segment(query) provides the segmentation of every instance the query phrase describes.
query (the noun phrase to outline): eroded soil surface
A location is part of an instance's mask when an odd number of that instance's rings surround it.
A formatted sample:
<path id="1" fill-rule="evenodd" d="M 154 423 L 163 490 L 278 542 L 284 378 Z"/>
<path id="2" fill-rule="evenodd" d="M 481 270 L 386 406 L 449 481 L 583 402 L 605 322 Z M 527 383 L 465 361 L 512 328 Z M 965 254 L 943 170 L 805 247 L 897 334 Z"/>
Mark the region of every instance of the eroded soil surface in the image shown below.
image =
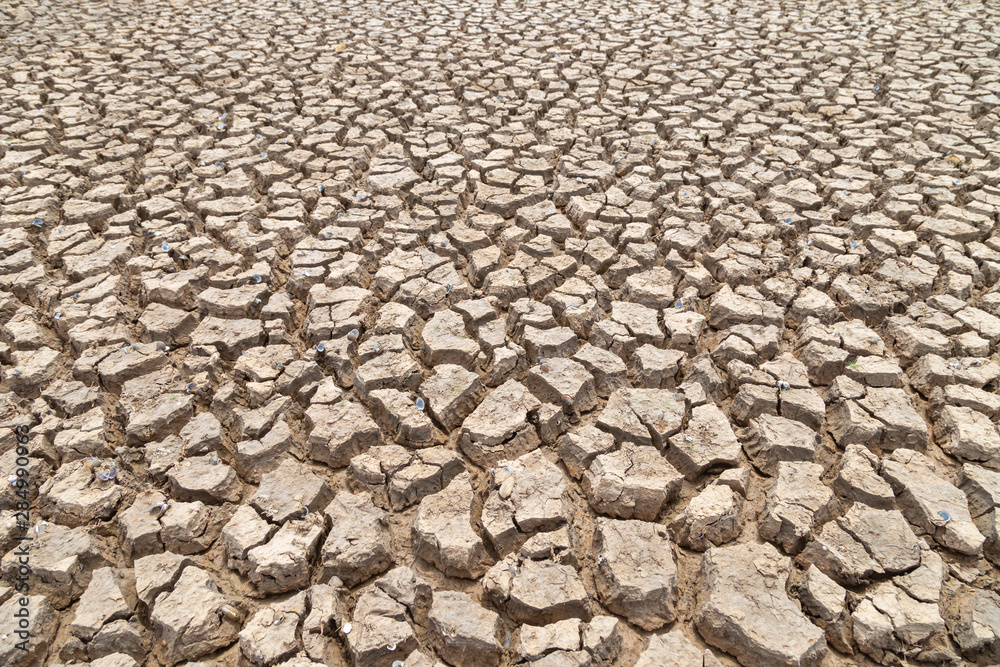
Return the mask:
<path id="1" fill-rule="evenodd" d="M 1000 134 L 1000 9 L 995 2 L 700 2 L 387 0 L 379 2 L 6 0 L 0 3 L 0 531 L 0 664 L 438 667 L 993 665 L 1000 663 L 1000 395 Z"/>

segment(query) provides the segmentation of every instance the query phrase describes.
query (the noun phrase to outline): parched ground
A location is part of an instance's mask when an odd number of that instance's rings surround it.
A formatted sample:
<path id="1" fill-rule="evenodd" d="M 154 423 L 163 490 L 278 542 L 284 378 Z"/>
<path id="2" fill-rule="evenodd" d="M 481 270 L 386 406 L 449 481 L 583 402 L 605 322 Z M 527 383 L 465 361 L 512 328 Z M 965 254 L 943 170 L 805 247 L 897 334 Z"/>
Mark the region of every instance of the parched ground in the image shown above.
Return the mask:
<path id="1" fill-rule="evenodd" d="M 1000 46 L 997 2 L 703 2 L 387 0 L 383 2 L 2 0 L 0 13 L 0 445 L 0 664 L 442 667 L 1000 665 L 1000 394 Z"/>

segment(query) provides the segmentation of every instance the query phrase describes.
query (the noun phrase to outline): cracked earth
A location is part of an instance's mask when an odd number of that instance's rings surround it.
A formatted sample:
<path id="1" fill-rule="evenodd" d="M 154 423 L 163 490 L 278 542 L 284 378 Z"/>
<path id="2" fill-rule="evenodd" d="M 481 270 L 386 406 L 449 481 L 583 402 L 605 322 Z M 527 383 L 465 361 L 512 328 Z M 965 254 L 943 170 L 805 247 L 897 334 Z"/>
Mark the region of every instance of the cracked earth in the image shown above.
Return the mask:
<path id="1" fill-rule="evenodd" d="M 994 2 L 594 0 L 348 2 L 4 0 L 0 4 L 0 657 L 2 665 L 377 667 L 627 667 L 997 665 L 1000 661 L 1000 137 L 1000 10 Z"/>

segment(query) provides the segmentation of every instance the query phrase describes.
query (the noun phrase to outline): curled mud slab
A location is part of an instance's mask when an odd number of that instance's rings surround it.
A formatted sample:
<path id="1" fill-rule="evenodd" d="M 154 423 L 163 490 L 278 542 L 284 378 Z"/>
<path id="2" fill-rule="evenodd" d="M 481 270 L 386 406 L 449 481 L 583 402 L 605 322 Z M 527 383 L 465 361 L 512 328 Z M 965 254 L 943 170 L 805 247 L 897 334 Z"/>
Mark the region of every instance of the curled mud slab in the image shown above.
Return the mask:
<path id="1" fill-rule="evenodd" d="M 1000 63 L 998 7 L 992 2 L 701 2 L 388 0 L 376 2 L 7 0 L 0 16 L 0 476 L 0 665 L 403 667 L 648 667 L 993 664 L 1000 662 L 1000 430 L 1000 234 Z"/>

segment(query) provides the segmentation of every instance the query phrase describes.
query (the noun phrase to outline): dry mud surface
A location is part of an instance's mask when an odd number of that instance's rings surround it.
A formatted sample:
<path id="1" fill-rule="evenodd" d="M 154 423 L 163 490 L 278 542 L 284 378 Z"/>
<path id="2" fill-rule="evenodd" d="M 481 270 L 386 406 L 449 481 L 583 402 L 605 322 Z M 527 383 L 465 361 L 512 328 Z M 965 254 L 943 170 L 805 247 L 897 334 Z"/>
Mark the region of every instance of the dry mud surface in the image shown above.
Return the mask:
<path id="1" fill-rule="evenodd" d="M 376 2 L 0 1 L 0 576 L 0 664 L 441 667 L 996 665 L 1000 660 L 1000 395 L 1000 180 L 998 4 L 991 2 L 477 2 L 417 0 Z"/>

